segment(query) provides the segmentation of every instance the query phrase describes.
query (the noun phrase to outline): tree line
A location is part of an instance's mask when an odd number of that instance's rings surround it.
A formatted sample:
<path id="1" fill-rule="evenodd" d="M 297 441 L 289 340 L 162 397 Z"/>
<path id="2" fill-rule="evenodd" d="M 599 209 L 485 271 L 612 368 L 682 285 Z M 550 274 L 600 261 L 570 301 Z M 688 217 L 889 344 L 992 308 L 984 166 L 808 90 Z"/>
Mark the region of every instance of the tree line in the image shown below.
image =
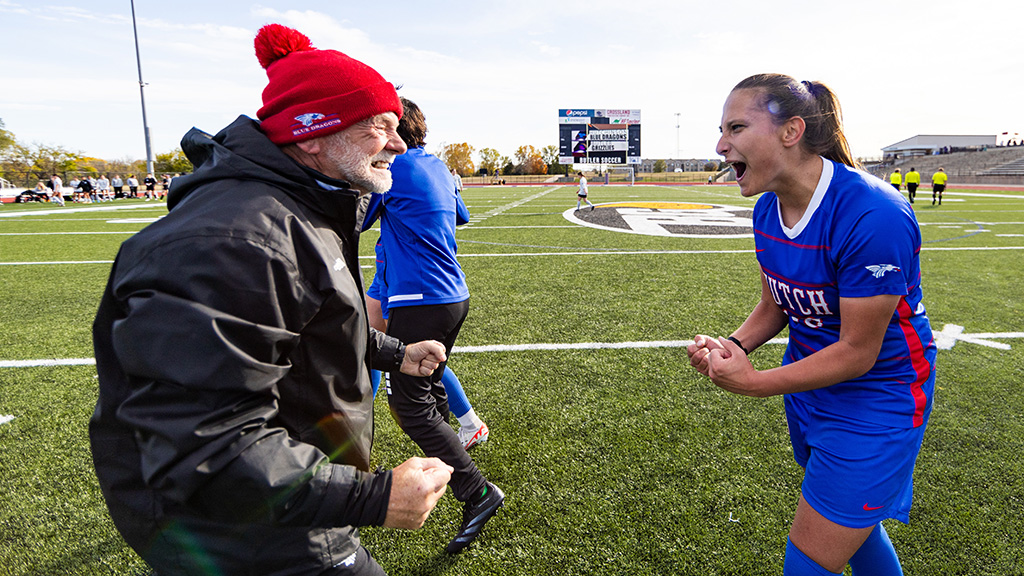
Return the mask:
<path id="1" fill-rule="evenodd" d="M 71 176 L 91 176 L 119 174 L 146 174 L 145 161 L 127 158 L 119 160 L 107 160 L 86 156 L 80 152 L 72 151 L 60 146 L 21 143 L 10 131 L 6 130 L 0 118 L 0 176 L 15 186 L 32 187 L 39 180 L 47 181 L 51 174 L 57 174 L 67 182 Z M 519 146 L 511 158 L 492 148 L 487 147 L 479 150 L 479 163 L 474 162 L 473 155 L 477 150 L 467 142 L 452 144 L 441 144 L 436 155 L 451 169 L 456 170 L 461 176 L 480 175 L 523 175 L 568 174 L 572 165 L 558 164 L 558 146 L 550 145 L 538 149 L 531 145 Z M 154 173 L 190 173 L 193 167 L 180 148 L 155 156 Z"/>
<path id="2" fill-rule="evenodd" d="M 479 150 L 479 164 L 474 163 L 472 157 L 476 149 L 467 143 L 457 144 L 442 144 L 437 155 L 449 168 L 457 171 L 461 176 L 480 175 L 523 175 L 568 174 L 571 166 L 559 164 L 558 148 L 553 144 L 538 149 L 531 145 L 519 146 L 511 158 L 492 148 L 483 148 Z"/>
<path id="3" fill-rule="evenodd" d="M 13 186 L 31 188 L 39 181 L 47 181 L 52 174 L 57 174 L 66 182 L 73 176 L 93 176 L 119 174 L 147 174 L 145 160 L 124 159 L 118 160 L 106 160 L 86 156 L 80 152 L 69 150 L 63 147 L 40 144 L 27 144 L 20 142 L 12 132 L 6 130 L 4 123 L 0 118 L 0 177 L 9 182 Z M 156 174 L 190 173 L 193 167 L 179 147 L 169 152 L 155 155 L 154 170 Z"/>

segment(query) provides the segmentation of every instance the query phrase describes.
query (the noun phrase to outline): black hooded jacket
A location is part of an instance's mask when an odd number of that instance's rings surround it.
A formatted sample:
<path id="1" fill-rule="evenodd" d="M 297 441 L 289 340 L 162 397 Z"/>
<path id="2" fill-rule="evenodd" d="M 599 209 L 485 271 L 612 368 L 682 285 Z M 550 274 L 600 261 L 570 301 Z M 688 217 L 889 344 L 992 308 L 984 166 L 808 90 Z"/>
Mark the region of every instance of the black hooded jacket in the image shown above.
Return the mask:
<path id="1" fill-rule="evenodd" d="M 182 140 L 182 149 L 197 168 L 193 174 L 176 178 L 168 200 L 169 214 L 122 244 L 94 323 L 94 343 L 100 387 L 99 399 L 90 424 L 90 439 L 97 475 L 113 520 L 127 542 L 161 574 L 316 574 L 345 560 L 359 546 L 356 527 L 384 523 L 392 476 L 369 473 L 373 398 L 367 366 L 390 371 L 400 366 L 405 346 L 368 327 L 357 250 L 366 201 L 343 182 L 330 181 L 301 167 L 264 136 L 255 121 L 243 116 L 213 137 L 193 128 Z M 340 189 L 330 190 L 318 184 L 318 179 Z"/>

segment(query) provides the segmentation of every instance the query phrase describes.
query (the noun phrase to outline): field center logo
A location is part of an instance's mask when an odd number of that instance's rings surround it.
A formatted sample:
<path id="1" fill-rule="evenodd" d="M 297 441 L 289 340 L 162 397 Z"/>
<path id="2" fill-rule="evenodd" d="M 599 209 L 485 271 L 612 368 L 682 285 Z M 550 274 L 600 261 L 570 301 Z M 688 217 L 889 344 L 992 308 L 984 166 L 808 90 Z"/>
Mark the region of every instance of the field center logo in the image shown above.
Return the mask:
<path id="1" fill-rule="evenodd" d="M 586 204 L 578 211 L 573 207 L 562 214 L 569 221 L 580 225 L 612 231 L 646 235 L 697 238 L 741 238 L 752 237 L 752 209 L 731 206 L 700 203 L 668 202 L 616 202 L 597 205 L 592 211 Z"/>

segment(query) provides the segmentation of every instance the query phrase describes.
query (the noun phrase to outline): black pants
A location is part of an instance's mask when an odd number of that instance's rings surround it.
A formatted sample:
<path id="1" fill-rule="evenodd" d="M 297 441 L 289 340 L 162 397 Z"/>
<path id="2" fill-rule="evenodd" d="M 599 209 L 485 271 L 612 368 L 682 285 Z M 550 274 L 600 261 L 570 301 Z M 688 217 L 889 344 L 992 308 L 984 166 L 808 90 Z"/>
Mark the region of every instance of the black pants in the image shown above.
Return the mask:
<path id="1" fill-rule="evenodd" d="M 908 183 L 907 186 L 909 198 L 912 204 L 916 195 L 916 191 L 919 185 L 915 183 Z"/>
<path id="2" fill-rule="evenodd" d="M 446 392 L 441 381 L 445 365 L 441 364 L 429 377 L 409 376 L 396 371 L 391 373 L 387 390 L 389 405 L 393 415 L 402 429 L 423 451 L 426 456 L 439 458 L 454 469 L 449 485 L 458 500 L 465 502 L 482 491 L 486 481 L 462 445 L 449 423 L 450 414 Z M 430 339 L 441 342 L 449 355 L 468 312 L 468 300 L 454 304 L 399 307 L 389 307 L 388 334 L 408 344 Z"/>
<path id="3" fill-rule="evenodd" d="M 351 565 L 341 564 L 337 566 L 332 570 L 324 573 L 320 576 L 387 576 L 383 569 L 369 553 L 365 547 L 361 546 L 356 552 Z"/>

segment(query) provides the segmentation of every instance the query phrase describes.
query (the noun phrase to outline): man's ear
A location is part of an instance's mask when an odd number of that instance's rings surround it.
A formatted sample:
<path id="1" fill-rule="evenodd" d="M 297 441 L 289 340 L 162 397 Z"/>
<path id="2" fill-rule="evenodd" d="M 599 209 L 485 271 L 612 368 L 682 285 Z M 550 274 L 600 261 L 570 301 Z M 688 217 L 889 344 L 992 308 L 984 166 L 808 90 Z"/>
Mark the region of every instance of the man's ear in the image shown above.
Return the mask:
<path id="1" fill-rule="evenodd" d="M 782 127 L 782 142 L 785 147 L 791 147 L 799 143 L 806 129 L 806 124 L 803 118 L 796 116 L 786 121 Z"/>
<path id="2" fill-rule="evenodd" d="M 295 144 L 303 153 L 310 155 L 315 155 L 321 152 L 319 138 L 313 138 L 315 139 L 306 140 L 295 143 Z"/>

